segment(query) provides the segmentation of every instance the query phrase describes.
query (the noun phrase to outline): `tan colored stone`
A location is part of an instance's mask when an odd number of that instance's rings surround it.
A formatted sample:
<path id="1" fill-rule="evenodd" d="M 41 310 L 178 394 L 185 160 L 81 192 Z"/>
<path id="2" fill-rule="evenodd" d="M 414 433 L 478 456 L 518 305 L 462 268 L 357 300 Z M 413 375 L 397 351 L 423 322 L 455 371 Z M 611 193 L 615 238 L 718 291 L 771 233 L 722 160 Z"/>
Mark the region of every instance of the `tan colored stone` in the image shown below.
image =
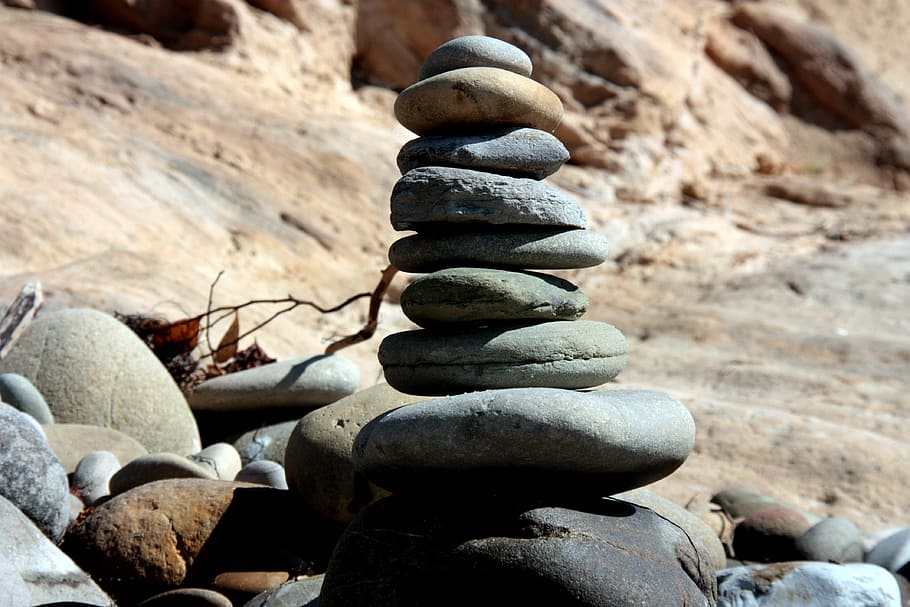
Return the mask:
<path id="1" fill-rule="evenodd" d="M 108 451 L 114 454 L 120 463 L 125 464 L 148 453 L 146 448 L 129 435 L 110 428 L 84 424 L 56 423 L 42 426 L 49 444 L 68 473 L 72 473 L 84 456 L 96 451 Z"/>
<path id="2" fill-rule="evenodd" d="M 556 129 L 563 115 L 562 103 L 554 93 L 542 85 L 529 78 L 498 68 L 472 67 L 449 71 L 418 82 L 401 92 L 395 103 L 395 114 L 402 125 L 420 135 L 460 131 L 466 128 L 512 126 L 529 127 L 551 132 Z"/>

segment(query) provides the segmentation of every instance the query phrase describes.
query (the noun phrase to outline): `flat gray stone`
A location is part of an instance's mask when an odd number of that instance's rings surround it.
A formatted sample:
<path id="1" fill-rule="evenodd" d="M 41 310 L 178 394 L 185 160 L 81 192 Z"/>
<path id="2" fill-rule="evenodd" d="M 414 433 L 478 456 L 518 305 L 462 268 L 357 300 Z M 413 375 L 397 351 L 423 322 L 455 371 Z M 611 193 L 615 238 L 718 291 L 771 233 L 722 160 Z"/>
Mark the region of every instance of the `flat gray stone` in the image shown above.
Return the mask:
<path id="1" fill-rule="evenodd" d="M 391 196 L 391 224 L 395 230 L 430 230 L 444 224 L 446 229 L 451 229 L 449 224 L 520 225 L 585 228 L 586 218 L 580 204 L 571 196 L 545 183 L 527 178 L 512 177 L 467 169 L 447 167 L 423 167 L 410 170 L 394 186 Z"/>
<path id="2" fill-rule="evenodd" d="M 506 605 L 578 607 L 683 607 L 713 607 L 716 595 L 715 573 L 708 555 L 679 528 L 650 511 L 624 502 L 594 499 L 542 504 L 527 500 L 421 500 L 395 495 L 369 506 L 346 530 L 337 544 L 325 576 L 319 603 L 321 607 L 392 607 L 432 605 L 436 607 L 500 607 Z"/>
<path id="3" fill-rule="evenodd" d="M 539 387 L 581 389 L 598 386 L 614 378 L 626 364 L 627 343 L 623 335 L 610 324 L 586 320 L 556 321 L 530 325 L 506 325 L 480 328 L 469 331 L 416 330 L 389 335 L 380 344 L 378 356 L 388 383 L 402 392 L 432 396 L 490 389 L 521 387 Z"/>
<path id="4" fill-rule="evenodd" d="M 41 605 L 60 602 L 71 602 L 98 606 L 113 607 L 114 603 L 70 558 L 59 549 L 14 505 L 0 496 L 0 560 L 4 560 L 19 573 L 31 596 L 31 605 Z"/>
<path id="5" fill-rule="evenodd" d="M 85 456 L 76 467 L 72 477 L 72 487 L 78 491 L 81 498 L 86 505 L 92 506 L 100 499 L 110 495 L 109 483 L 111 478 L 122 466 L 115 455 L 108 451 L 96 451 Z"/>
<path id="6" fill-rule="evenodd" d="M 862 532 L 851 520 L 833 517 L 824 519 L 814 525 L 800 537 L 796 538 L 795 545 L 798 558 L 802 560 L 845 563 L 850 562 L 863 562 Z"/>
<path id="7" fill-rule="evenodd" d="M 54 418 L 45 400 L 41 394 L 28 379 L 16 373 L 1 373 L 0 378 L 0 401 L 8 404 L 31 416 L 42 424 L 54 424 Z"/>
<path id="8" fill-rule="evenodd" d="M 98 451 L 111 451 L 122 464 L 147 454 L 147 449 L 132 437 L 128 435 L 110 428 L 81 424 L 56 423 L 42 427 L 48 442 L 68 474 L 74 472 L 78 463 L 88 454 Z"/>
<path id="9" fill-rule="evenodd" d="M 441 45 L 427 56 L 418 73 L 418 81 L 448 71 L 468 67 L 493 67 L 510 71 L 528 77 L 532 74 L 532 61 L 525 52 L 512 44 L 496 38 L 480 35 L 470 35 L 453 39 Z"/>
<path id="10" fill-rule="evenodd" d="M 816 562 L 784 562 L 765 565 L 748 566 L 726 569 L 717 572 L 718 590 L 717 607 L 901 607 L 898 585 L 894 577 L 886 570 L 878 566 L 866 564 L 836 564 Z"/>
<path id="11" fill-rule="evenodd" d="M 319 406 L 333 402 L 354 392 L 359 384 L 359 369 L 352 361 L 337 355 L 321 355 L 306 357 L 297 357 L 218 377 L 203 382 L 187 397 L 193 410 L 239 411 L 263 408 Z"/>
<path id="12" fill-rule="evenodd" d="M 276 462 L 268 460 L 259 460 L 250 463 L 243 467 L 237 474 L 233 480 L 240 482 L 254 483 L 279 489 L 288 489 L 286 477 L 286 473 L 283 466 Z"/>
<path id="13" fill-rule="evenodd" d="M 241 456 L 232 444 L 221 442 L 209 445 L 209 446 L 197 453 L 187 457 L 187 459 L 203 466 L 207 467 L 213 471 L 218 479 L 225 480 L 233 480 L 242 467 Z"/>
<path id="14" fill-rule="evenodd" d="M 695 424 L 684 405 L 660 392 L 621 390 L 585 392 L 539 388 L 483 391 L 414 403 L 381 415 L 362 428 L 351 450 L 355 469 L 372 482 L 392 492 L 498 493 L 511 494 L 558 495 L 572 491 L 605 496 L 648 484 L 670 474 L 683 463 L 694 446 Z"/>
<path id="15" fill-rule="evenodd" d="M 884 538 L 875 545 L 865 556 L 865 562 L 878 565 L 892 572 L 901 574 L 910 577 L 910 528 L 904 528 Z"/>
<path id="16" fill-rule="evenodd" d="M 596 232 L 577 229 L 523 229 L 508 228 L 494 231 L 472 230 L 449 233 L 417 234 L 394 241 L 389 250 L 389 261 L 403 272 L 432 272 L 441 269 L 461 266 L 523 269 L 568 269 L 592 267 L 603 263 L 607 258 L 608 248 L 606 238 Z"/>
<path id="17" fill-rule="evenodd" d="M 261 427 L 246 432 L 234 441 L 234 446 L 238 451 L 244 465 L 257 461 L 269 460 L 283 465 L 289 436 L 300 419 L 294 419 L 288 421 Z"/>
<path id="18" fill-rule="evenodd" d="M 65 471 L 44 437 L 35 427 L 31 417 L 7 404 L 0 402 L 0 495 L 8 500 L 22 511 L 55 543 L 61 541 L 69 521 L 69 485 Z"/>
<path id="19" fill-rule="evenodd" d="M 299 421 L 288 439 L 285 464 L 289 488 L 296 494 L 307 509 L 325 519 L 348 523 L 367 504 L 388 493 L 374 485 L 355 472 L 350 450 L 358 433 L 370 420 L 381 414 L 425 398 L 401 393 L 383 382 L 307 414 Z"/>
<path id="20" fill-rule="evenodd" d="M 413 322 L 423 327 L 431 327 L 446 323 L 480 323 L 493 321 L 548 320 L 576 320 L 584 314 L 589 304 L 588 298 L 577 286 L 563 279 L 550 275 L 479 268 L 452 268 L 419 277 L 401 293 L 400 304 L 403 312 Z"/>
<path id="21" fill-rule="evenodd" d="M 125 465 L 110 478 L 109 485 L 111 495 L 115 496 L 141 485 L 160 480 L 170 479 L 191 478 L 218 480 L 218 476 L 212 468 L 175 454 L 164 452 L 149 454 L 133 460 Z"/>
<path id="22" fill-rule="evenodd" d="M 419 167 L 435 166 L 454 167 L 536 179 L 540 180 L 556 172 L 571 156 L 560 140 L 553 135 L 541 130 L 526 128 L 507 128 L 479 134 L 456 136 L 430 136 L 418 138 L 407 143 L 402 147 L 397 157 L 397 163 L 402 175 Z"/>
<path id="23" fill-rule="evenodd" d="M 22 335 L 8 355 L 0 364 L 0 371 L 18 373 L 28 379 L 45 398 L 57 423 L 79 423 L 113 428 L 130 435 L 152 451 L 170 451 L 184 455 L 198 451 L 201 447 L 196 423 L 181 391 L 165 368 L 148 347 L 126 326 L 107 314 L 91 309 L 66 309 L 39 314 Z"/>
<path id="24" fill-rule="evenodd" d="M 319 597 L 325 574 L 320 574 L 288 582 L 255 596 L 246 603 L 243 607 L 319 607 Z"/>

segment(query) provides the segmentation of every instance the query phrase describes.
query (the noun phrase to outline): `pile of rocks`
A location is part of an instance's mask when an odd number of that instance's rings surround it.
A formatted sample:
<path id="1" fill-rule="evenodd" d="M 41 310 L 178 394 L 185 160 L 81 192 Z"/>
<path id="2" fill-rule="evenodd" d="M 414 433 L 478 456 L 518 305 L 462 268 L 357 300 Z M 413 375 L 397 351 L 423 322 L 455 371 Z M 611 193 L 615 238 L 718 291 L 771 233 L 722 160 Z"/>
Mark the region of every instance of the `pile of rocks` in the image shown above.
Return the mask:
<path id="1" fill-rule="evenodd" d="M 694 445 L 695 425 L 684 405 L 659 392 L 625 390 L 581 392 L 615 378 L 626 362 L 626 343 L 621 333 L 609 324 L 580 320 L 588 301 L 573 283 L 525 270 L 589 267 L 605 260 L 606 242 L 588 230 L 579 202 L 540 181 L 568 160 L 564 147 L 550 133 L 561 119 L 562 105 L 552 92 L 530 79 L 531 61 L 521 50 L 493 38 L 469 36 L 444 44 L 427 58 L 417 83 L 400 94 L 395 107 L 400 123 L 422 136 L 404 147 L 398 159 L 404 175 L 393 190 L 391 219 L 394 228 L 418 232 L 391 245 L 390 261 L 405 272 L 432 272 L 414 281 L 401 296 L 402 309 L 423 329 L 392 335 L 383 340 L 378 354 L 389 384 L 406 393 L 449 396 L 410 404 L 377 417 L 360 431 L 353 446 L 354 467 L 369 480 L 394 494 L 365 508 L 339 540 L 326 574 L 320 604 L 354 606 L 550 604 L 569 605 L 713 605 L 716 599 L 715 570 L 707 550 L 676 524 L 630 501 L 602 498 L 661 479 L 681 465 Z"/>

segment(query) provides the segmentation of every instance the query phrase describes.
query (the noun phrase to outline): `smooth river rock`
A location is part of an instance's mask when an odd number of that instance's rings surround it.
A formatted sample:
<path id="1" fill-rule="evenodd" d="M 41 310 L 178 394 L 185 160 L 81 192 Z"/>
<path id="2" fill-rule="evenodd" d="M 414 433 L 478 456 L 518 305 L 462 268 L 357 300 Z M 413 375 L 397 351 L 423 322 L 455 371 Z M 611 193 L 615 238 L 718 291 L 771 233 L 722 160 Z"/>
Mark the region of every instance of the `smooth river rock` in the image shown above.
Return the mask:
<path id="1" fill-rule="evenodd" d="M 309 413 L 299 420 L 288 439 L 284 461 L 290 490 L 297 494 L 304 505 L 311 511 L 326 519 L 348 524 L 364 506 L 384 495 L 388 493 L 369 482 L 355 471 L 351 456 L 352 445 L 358 433 L 366 424 L 379 415 L 407 404 L 423 400 L 424 397 L 403 394 L 383 382 Z"/>
<path id="2" fill-rule="evenodd" d="M 217 474 L 211 467 L 202 465 L 187 458 L 171 453 L 153 453 L 135 459 L 125 465 L 112 475 L 109 481 L 109 487 L 111 495 L 117 495 L 144 484 L 166 479 L 193 478 L 214 480 L 218 478 Z"/>
<path id="3" fill-rule="evenodd" d="M 88 454 L 98 451 L 108 451 L 114 454 L 122 464 L 147 454 L 147 449 L 135 439 L 128 435 L 110 428 L 81 424 L 72 424 L 58 423 L 42 426 L 49 444 L 68 473 L 74 472 L 79 462 Z"/>
<path id="4" fill-rule="evenodd" d="M 126 326 L 108 314 L 92 309 L 64 309 L 39 314 L 22 335 L 8 355 L 0 364 L 0 371 L 18 373 L 28 379 L 45 398 L 57 423 L 80 423 L 112 428 L 130 435 L 151 451 L 168 451 L 184 455 L 198 451 L 201 447 L 199 435 L 195 420 L 180 389 L 162 364 L 142 340 Z"/>
<path id="5" fill-rule="evenodd" d="M 421 167 L 408 172 L 394 186 L 391 196 L 391 224 L 395 230 L 415 230 L 452 229 L 449 224 L 516 225 L 584 228 L 586 223 L 585 215 L 579 203 L 569 195 L 545 183 L 527 178 L 512 177 L 468 169 L 445 167 Z"/>
<path id="6" fill-rule="evenodd" d="M 257 461 L 268 460 L 283 464 L 289 436 L 298 422 L 300 418 L 260 427 L 246 432 L 232 442 L 240 455 L 241 461 L 244 465 Z"/>
<path id="7" fill-rule="evenodd" d="M 337 355 L 321 355 L 308 357 L 297 357 L 218 377 L 203 382 L 187 397 L 193 410 L 235 411 L 282 407 L 321 406 L 335 401 L 354 392 L 359 384 L 359 369 L 351 360 Z"/>
<path id="8" fill-rule="evenodd" d="M 233 480 L 242 467 L 241 455 L 233 445 L 224 442 L 220 442 L 207 446 L 206 448 L 195 454 L 188 456 L 188 459 L 196 463 L 209 468 L 215 473 L 216 477 L 222 480 Z"/>
<path id="9" fill-rule="evenodd" d="M 27 516 L 56 544 L 62 539 L 69 520 L 69 485 L 65 471 L 38 428 L 34 424 L 34 419 L 10 405 L 0 402 L 0 495 L 16 506 Z"/>
<path id="10" fill-rule="evenodd" d="M 31 416 L 41 424 L 54 424 L 54 418 L 44 398 L 41 394 L 28 379 L 16 373 L 0 373 L 0 401 L 8 404 Z"/>
<path id="11" fill-rule="evenodd" d="M 487 500 L 448 502 L 426 501 L 394 495 L 370 506 L 350 525 L 338 543 L 325 577 L 319 602 L 320 607 L 393 607 L 433 605 L 439 607 L 500 607 L 504 605 L 591 606 L 708 607 L 714 605 L 716 585 L 711 559 L 677 527 L 650 511 L 624 502 L 596 499 L 544 504 L 519 500 Z"/>
<path id="12" fill-rule="evenodd" d="M 863 556 L 862 533 L 852 521 L 841 518 L 833 517 L 824 519 L 797 538 L 795 542 L 796 553 L 799 560 L 806 560 L 843 563 L 850 562 L 863 562 Z"/>
<path id="13" fill-rule="evenodd" d="M 683 463 L 695 444 L 695 423 L 685 406 L 660 391 L 618 390 L 586 392 L 540 388 L 520 388 L 477 392 L 414 403 L 380 415 L 364 427 L 357 436 L 352 449 L 354 468 L 370 481 L 394 493 L 414 492 L 558 495 L 575 492 L 605 496 L 648 484 L 670 474 Z"/>
<path id="14" fill-rule="evenodd" d="M 624 336 L 611 325 L 595 321 L 578 320 L 574 321 L 558 321 L 529 325 L 501 326 L 481 328 L 469 332 L 425 330 L 408 331 L 389 335 L 380 343 L 378 356 L 388 383 L 402 392 L 432 396 L 491 389 L 519 387 L 539 387 L 581 389 L 598 386 L 614 378 L 625 367 L 627 346 Z"/>
<path id="15" fill-rule="evenodd" d="M 559 125 L 563 115 L 563 106 L 556 94 L 534 80 L 507 70 L 489 67 L 468 67 L 445 72 L 419 81 L 402 91 L 396 99 L 394 107 L 396 117 L 403 126 L 419 135 L 456 133 L 463 134 L 465 130 L 509 126 L 528 127 L 551 132 Z"/>
<path id="16" fill-rule="evenodd" d="M 122 466 L 114 454 L 108 451 L 97 451 L 87 454 L 77 465 L 72 477 L 72 488 L 77 491 L 83 502 L 88 506 L 92 506 L 101 499 L 110 495 L 110 479 Z"/>
<path id="17" fill-rule="evenodd" d="M 588 298 L 577 286 L 563 279 L 550 275 L 480 268 L 451 268 L 422 276 L 410 284 L 401 294 L 400 303 L 403 312 L 413 322 L 424 327 L 432 327 L 444 323 L 471 323 L 510 320 L 576 320 L 584 314 L 589 304 Z"/>
<path id="18" fill-rule="evenodd" d="M 494 67 L 514 72 L 527 78 L 532 72 L 532 61 L 522 49 L 502 40 L 484 35 L 470 35 L 456 38 L 441 45 L 427 56 L 418 73 L 418 79 L 422 80 L 435 75 L 456 69 L 468 67 Z"/>
<path id="19" fill-rule="evenodd" d="M 404 272 L 431 272 L 442 269 L 461 266 L 521 269 L 564 269 L 585 268 L 599 265 L 607 259 L 608 249 L 607 239 L 599 233 L 587 230 L 558 228 L 530 229 L 503 228 L 498 230 L 473 230 L 448 233 L 416 234 L 394 241 L 389 250 L 389 261 Z"/>
<path id="20" fill-rule="evenodd" d="M 562 142 L 552 134 L 537 129 L 523 128 L 507 128 L 472 135 L 430 136 L 415 139 L 403 145 L 397 157 L 397 162 L 400 172 L 404 174 L 418 167 L 433 166 L 457 167 L 500 174 L 542 179 L 554 173 L 570 158 L 570 154 Z"/>

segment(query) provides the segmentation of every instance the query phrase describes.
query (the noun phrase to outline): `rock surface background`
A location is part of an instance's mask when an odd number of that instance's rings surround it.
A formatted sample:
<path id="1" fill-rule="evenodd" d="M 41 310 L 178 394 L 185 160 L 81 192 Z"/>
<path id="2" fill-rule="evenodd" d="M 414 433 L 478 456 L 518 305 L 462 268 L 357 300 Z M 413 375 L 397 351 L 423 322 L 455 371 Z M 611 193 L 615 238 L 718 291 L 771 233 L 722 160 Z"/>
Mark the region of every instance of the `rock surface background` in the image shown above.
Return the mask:
<path id="1" fill-rule="evenodd" d="M 392 111 L 395 91 L 413 82 L 420 62 L 435 46 L 456 35 L 484 32 L 524 47 L 539 70 L 532 75 L 559 94 L 569 113 L 558 131 L 575 163 L 547 181 L 581 200 L 592 228 L 611 240 L 611 261 L 595 269 L 566 272 L 592 300 L 587 317 L 619 326 L 630 340 L 630 361 L 618 384 L 667 391 L 690 407 L 699 430 L 694 454 L 679 471 L 653 488 L 678 502 L 734 484 L 751 486 L 816 512 L 852 519 L 865 529 L 906 525 L 910 492 L 907 433 L 910 265 L 906 106 L 890 92 L 910 98 L 902 44 L 910 7 L 899 0 L 833 4 L 817 0 L 661 2 L 548 0 L 532 13 L 513 1 L 433 3 L 432 15 L 388 0 L 257 2 L 218 0 L 190 16 L 178 14 L 130 14 L 122 2 L 94 2 L 84 15 L 61 15 L 0 5 L 0 81 L 0 128 L 0 309 L 33 277 L 43 281 L 47 310 L 71 305 L 182 318 L 205 310 L 209 287 L 221 269 L 216 305 L 292 294 L 330 306 L 374 286 L 394 236 L 387 216 L 398 148 L 414 136 L 396 124 Z M 281 358 L 320 348 L 333 338 L 360 329 L 366 305 L 331 316 L 297 309 L 255 335 L 268 354 Z M 344 351 L 363 368 L 361 388 L 380 378 L 375 353 L 380 337 L 410 327 L 394 301 L 408 276 L 398 276 L 375 339 Z M 806 55 L 824 63 L 846 56 L 835 76 L 862 93 L 863 107 L 849 116 L 828 100 Z M 782 7 L 828 31 L 810 48 L 782 46 L 773 25 L 784 23 L 769 8 Z M 241 313 L 247 328 L 274 311 L 255 307 Z M 53 4 L 8 0 L 5 5 Z M 278 16 L 255 7 L 281 7 Z M 752 24 L 755 34 L 733 24 Z"/>

